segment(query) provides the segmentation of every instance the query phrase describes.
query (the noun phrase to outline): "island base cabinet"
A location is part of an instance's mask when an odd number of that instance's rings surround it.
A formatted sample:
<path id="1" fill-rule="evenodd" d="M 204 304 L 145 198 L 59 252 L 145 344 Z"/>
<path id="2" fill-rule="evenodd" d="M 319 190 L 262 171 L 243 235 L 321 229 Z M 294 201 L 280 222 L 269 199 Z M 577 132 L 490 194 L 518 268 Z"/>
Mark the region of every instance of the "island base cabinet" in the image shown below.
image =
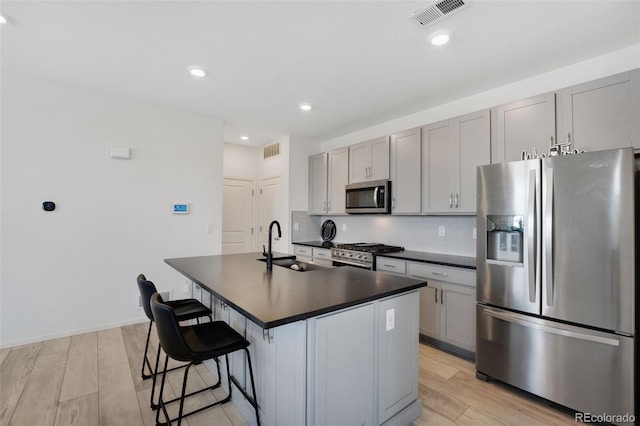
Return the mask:
<path id="1" fill-rule="evenodd" d="M 419 338 L 418 324 L 419 310 L 419 295 L 415 292 L 381 301 L 376 304 L 377 351 L 378 355 L 377 370 L 378 383 L 376 387 L 379 393 L 377 397 L 378 405 L 378 419 L 377 424 L 382 424 L 418 398 L 418 360 L 419 350 L 418 346 Z"/>
<path id="2" fill-rule="evenodd" d="M 305 320 L 266 330 L 247 319 L 246 339 L 251 343 L 249 348 L 259 409 L 261 425 L 304 425 L 305 414 L 306 358 L 306 325 Z M 255 410 L 240 392 L 233 391 L 233 402 L 246 420 L 252 425 L 256 424 Z M 253 392 L 247 363 L 245 364 L 246 391 L 250 396 Z M 222 371 L 223 380 L 227 376 Z M 226 381 L 222 383 L 226 388 Z"/>
<path id="3" fill-rule="evenodd" d="M 374 425 L 373 407 L 374 387 L 374 304 L 359 307 L 309 320 L 309 366 L 310 382 L 308 388 L 308 411 L 307 425 Z"/>

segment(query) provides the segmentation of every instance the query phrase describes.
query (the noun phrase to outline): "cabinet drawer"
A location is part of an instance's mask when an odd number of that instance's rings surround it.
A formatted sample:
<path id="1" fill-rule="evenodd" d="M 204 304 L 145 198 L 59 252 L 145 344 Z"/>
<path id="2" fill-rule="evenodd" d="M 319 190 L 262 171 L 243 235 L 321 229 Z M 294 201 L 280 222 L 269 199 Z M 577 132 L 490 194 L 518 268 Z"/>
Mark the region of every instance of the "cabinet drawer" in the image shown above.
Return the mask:
<path id="1" fill-rule="evenodd" d="M 312 257 L 312 251 L 313 249 L 311 247 L 305 246 L 294 245 L 294 254 L 308 257 Z"/>
<path id="2" fill-rule="evenodd" d="M 435 280 L 443 282 L 448 282 L 475 287 L 476 283 L 476 277 L 475 270 L 437 265 L 415 262 L 407 262 L 407 276 Z"/>
<path id="3" fill-rule="evenodd" d="M 379 271 L 392 272 L 398 274 L 406 274 L 406 261 L 402 260 L 393 259 L 384 257 L 377 257 L 376 262 L 376 270 Z"/>
<path id="4" fill-rule="evenodd" d="M 317 248 L 313 248 L 313 255 L 314 261 L 319 259 L 323 259 L 327 260 L 331 259 L 331 250 L 329 249 Z"/>

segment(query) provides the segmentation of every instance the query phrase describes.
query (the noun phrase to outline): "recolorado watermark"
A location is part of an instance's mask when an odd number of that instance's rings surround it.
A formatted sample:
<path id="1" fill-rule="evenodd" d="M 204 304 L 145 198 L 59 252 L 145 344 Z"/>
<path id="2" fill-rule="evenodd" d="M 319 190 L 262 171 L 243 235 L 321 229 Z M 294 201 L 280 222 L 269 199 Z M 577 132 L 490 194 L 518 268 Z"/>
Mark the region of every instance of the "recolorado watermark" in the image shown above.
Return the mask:
<path id="1" fill-rule="evenodd" d="M 635 415 L 627 413 L 625 414 L 611 414 L 575 413 L 574 419 L 576 422 L 591 423 L 634 423 L 636 419 Z"/>

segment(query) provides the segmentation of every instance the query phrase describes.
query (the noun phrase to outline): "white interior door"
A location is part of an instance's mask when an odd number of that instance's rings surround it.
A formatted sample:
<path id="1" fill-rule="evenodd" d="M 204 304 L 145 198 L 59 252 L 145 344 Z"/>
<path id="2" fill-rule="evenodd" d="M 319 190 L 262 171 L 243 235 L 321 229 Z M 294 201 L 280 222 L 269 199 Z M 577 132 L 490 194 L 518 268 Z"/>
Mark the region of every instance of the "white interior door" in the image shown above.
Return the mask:
<path id="1" fill-rule="evenodd" d="M 223 178 L 223 204 L 222 227 L 222 253 L 225 254 L 249 252 L 255 251 L 255 237 L 254 239 L 255 223 L 254 181 L 241 179 Z"/>
<path id="2" fill-rule="evenodd" d="M 280 208 L 283 202 L 282 193 L 281 176 L 265 178 L 260 181 L 260 250 L 263 245 L 268 248 L 268 230 L 270 223 L 274 220 L 278 220 L 282 225 L 282 212 Z M 274 252 L 277 249 L 282 250 L 277 240 L 273 239 L 272 243 Z M 273 237 L 277 237 L 277 231 L 274 231 Z"/>

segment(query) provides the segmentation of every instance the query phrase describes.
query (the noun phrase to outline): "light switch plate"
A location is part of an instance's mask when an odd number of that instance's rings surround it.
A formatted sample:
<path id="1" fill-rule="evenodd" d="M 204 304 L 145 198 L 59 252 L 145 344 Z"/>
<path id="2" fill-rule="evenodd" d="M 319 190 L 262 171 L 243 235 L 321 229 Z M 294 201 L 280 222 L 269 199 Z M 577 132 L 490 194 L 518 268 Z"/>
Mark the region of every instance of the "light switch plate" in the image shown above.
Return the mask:
<path id="1" fill-rule="evenodd" d="M 445 226 L 439 226 L 438 229 L 438 235 L 441 236 L 445 236 Z"/>

